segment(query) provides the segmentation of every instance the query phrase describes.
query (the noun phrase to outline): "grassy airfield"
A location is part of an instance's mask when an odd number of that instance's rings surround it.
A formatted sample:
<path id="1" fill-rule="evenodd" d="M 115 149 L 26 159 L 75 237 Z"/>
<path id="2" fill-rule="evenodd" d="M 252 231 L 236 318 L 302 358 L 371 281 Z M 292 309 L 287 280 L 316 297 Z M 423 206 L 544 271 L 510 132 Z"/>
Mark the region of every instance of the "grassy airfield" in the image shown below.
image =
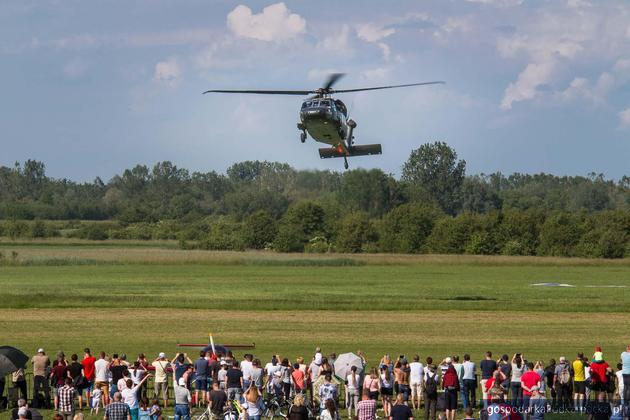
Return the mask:
<path id="1" fill-rule="evenodd" d="M 66 241 L 14 243 L 0 242 L 3 259 L 0 268 L 0 328 L 3 344 L 16 346 L 31 354 L 41 345 L 51 354 L 63 349 L 68 355 L 88 346 L 97 351 L 126 353 L 132 357 L 142 351 L 151 356 L 163 350 L 172 356 L 181 342 L 204 342 L 211 331 L 218 342 L 256 343 L 255 355 L 266 361 L 274 352 L 293 359 L 300 354 L 308 358 L 319 344 L 325 353 L 363 350 L 370 361 L 376 362 L 384 353 L 441 357 L 469 352 L 477 362 L 488 348 L 497 354 L 521 352 L 530 360 L 573 355 L 579 350 L 589 354 L 597 343 L 603 346 L 607 359 L 614 362 L 630 339 L 627 311 L 630 306 L 630 260 L 617 261 L 516 257 L 362 255 L 286 255 L 260 252 L 240 253 L 177 250 L 174 243 L 70 242 Z M 575 287 L 548 287 L 531 285 L 545 282 L 566 283 Z"/>

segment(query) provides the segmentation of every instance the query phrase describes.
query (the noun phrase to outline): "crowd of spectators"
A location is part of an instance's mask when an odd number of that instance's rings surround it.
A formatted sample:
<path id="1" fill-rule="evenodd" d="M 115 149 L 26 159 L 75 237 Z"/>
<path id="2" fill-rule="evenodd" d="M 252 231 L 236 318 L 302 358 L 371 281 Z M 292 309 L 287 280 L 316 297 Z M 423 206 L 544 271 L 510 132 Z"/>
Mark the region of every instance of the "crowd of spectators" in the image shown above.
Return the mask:
<path id="1" fill-rule="evenodd" d="M 259 420 L 270 413 L 270 401 L 287 409 L 282 414 L 289 420 L 308 420 L 316 416 L 323 420 L 339 420 L 342 415 L 360 420 L 375 420 L 377 416 L 395 420 L 409 420 L 418 415 L 427 420 L 454 420 L 461 411 L 468 418 L 542 420 L 549 411 L 568 412 L 587 415 L 592 419 L 628 418 L 624 409 L 630 401 L 630 345 L 611 366 L 598 346 L 590 358 L 579 352 L 574 359 L 527 360 L 522 352 L 495 358 L 489 350 L 478 363 L 468 354 L 447 356 L 438 361 L 429 356 L 422 360 L 418 354 L 408 359 L 404 354 L 395 359 L 386 354 L 372 367 L 361 352 L 357 352 L 359 361 L 341 374 L 335 369 L 336 353 L 325 356 L 319 347 L 309 361 L 299 356 L 293 361 L 275 354 L 265 365 L 252 354 L 244 354 L 240 361 L 228 350 L 226 354 L 202 351 L 193 361 L 187 354 L 178 353 L 171 359 L 161 352 L 152 360 L 141 354 L 131 362 L 125 354 L 99 352 L 95 357 L 89 348 L 84 349 L 83 355 L 58 353 L 52 362 L 42 347 L 32 358 L 32 397 L 29 405 L 25 372 L 22 368 L 12 374 L 13 389 L 21 395 L 11 419 L 22 420 L 33 419 L 29 407 L 53 408 L 57 420 L 81 420 L 84 411 L 103 415 L 106 420 L 160 420 L 171 403 L 175 420 L 190 420 L 192 408 L 207 412 L 211 417 L 224 418 L 225 407 L 234 407 L 240 418 Z"/>

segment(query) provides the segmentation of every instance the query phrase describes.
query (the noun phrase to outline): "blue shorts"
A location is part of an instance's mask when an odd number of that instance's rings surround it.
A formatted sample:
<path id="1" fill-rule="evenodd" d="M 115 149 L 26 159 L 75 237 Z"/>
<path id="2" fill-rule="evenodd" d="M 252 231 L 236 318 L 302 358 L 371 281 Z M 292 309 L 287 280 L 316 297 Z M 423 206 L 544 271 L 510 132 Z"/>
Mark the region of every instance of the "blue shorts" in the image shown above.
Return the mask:
<path id="1" fill-rule="evenodd" d="M 86 385 L 82 388 L 82 391 L 87 392 L 91 392 L 93 389 L 94 385 L 94 381 L 86 381 Z"/>
<path id="2" fill-rule="evenodd" d="M 196 389 L 199 391 L 207 391 L 207 389 L 208 383 L 207 378 L 197 378 L 195 379 Z"/>

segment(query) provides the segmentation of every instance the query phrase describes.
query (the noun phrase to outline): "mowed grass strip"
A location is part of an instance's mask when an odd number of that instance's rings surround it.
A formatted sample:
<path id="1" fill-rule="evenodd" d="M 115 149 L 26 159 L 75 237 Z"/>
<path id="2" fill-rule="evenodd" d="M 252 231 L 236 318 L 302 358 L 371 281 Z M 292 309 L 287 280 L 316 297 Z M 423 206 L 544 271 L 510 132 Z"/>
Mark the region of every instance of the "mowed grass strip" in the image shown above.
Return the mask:
<path id="1" fill-rule="evenodd" d="M 630 307 L 630 266 L 491 266 L 456 264 L 370 265 L 346 266 L 225 265 L 191 264 L 184 265 L 124 264 L 117 265 L 37 266 L 0 266 L 0 308 L 171 308 L 241 310 L 324 310 L 369 312 L 377 310 L 401 312 L 442 309 L 447 310 L 513 312 L 536 310 L 542 312 L 621 312 Z M 577 287 L 536 287 L 531 284 L 543 282 L 568 283 Z"/>
<path id="2" fill-rule="evenodd" d="M 133 264 L 192 264 L 229 265 L 295 265 L 295 261 L 302 261 L 302 265 L 339 265 L 340 260 L 357 262 L 370 265 L 463 265 L 498 266 L 562 266 L 566 267 L 587 266 L 630 268 L 630 259 L 601 260 L 597 259 L 550 257 L 533 257 L 458 255 L 367 254 L 285 254 L 266 251 L 251 251 L 245 252 L 223 251 L 187 250 L 178 249 L 175 241 L 122 241 L 118 240 L 98 241 L 91 241 L 56 239 L 21 241 L 10 241 L 0 238 L 0 250 L 8 259 L 13 251 L 17 252 L 19 261 L 36 261 L 55 259 L 62 260 L 95 261 Z"/>
<path id="3" fill-rule="evenodd" d="M 298 355 L 310 357 L 316 345 L 321 345 L 325 353 L 363 350 L 374 364 L 384 353 L 429 356 L 441 358 L 447 355 L 470 353 L 477 362 L 488 348 L 497 354 L 521 352 L 530 360 L 573 355 L 579 351 L 590 352 L 595 345 L 602 345 L 609 361 L 615 361 L 629 339 L 626 313 L 573 314 L 569 317 L 566 313 L 529 311 L 521 313 L 477 311 L 472 312 L 440 310 L 399 313 L 378 311 L 349 313 L 344 311 L 251 311 L 243 308 L 233 311 L 212 310 L 152 309 L 42 309 L 0 310 L 0 327 L 3 332 L 3 344 L 14 345 L 30 353 L 42 345 L 51 355 L 60 350 L 79 353 L 86 345 L 97 351 L 126 353 L 132 357 L 143 351 L 151 357 L 163 350 L 171 355 L 178 351 L 177 343 L 206 343 L 208 332 L 212 332 L 218 343 L 256 343 L 254 354 L 264 360 L 278 353 L 293 360 Z M 188 348 L 187 353 L 194 354 L 196 350 Z"/>

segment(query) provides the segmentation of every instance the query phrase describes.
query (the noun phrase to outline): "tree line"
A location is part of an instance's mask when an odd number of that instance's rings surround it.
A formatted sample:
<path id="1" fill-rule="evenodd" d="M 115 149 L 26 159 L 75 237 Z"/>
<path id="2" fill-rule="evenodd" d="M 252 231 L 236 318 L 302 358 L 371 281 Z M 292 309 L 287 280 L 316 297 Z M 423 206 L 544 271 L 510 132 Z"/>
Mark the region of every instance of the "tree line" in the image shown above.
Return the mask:
<path id="1" fill-rule="evenodd" d="M 215 172 L 190 172 L 165 161 L 150 167 L 138 165 L 105 182 L 98 178 L 88 184 L 46 177 L 44 163 L 32 160 L 0 169 L 0 236 L 21 237 L 71 236 L 89 239 L 178 239 L 182 247 L 214 249 L 252 249 L 270 248 L 285 252 L 386 252 L 580 256 L 618 258 L 630 255 L 630 176 L 616 181 L 608 180 L 601 174 L 561 177 L 548 174 L 494 174 L 466 175 L 466 163 L 444 142 L 423 145 L 412 151 L 399 179 L 378 169 L 357 169 L 344 172 L 297 170 L 286 164 L 274 162 L 247 161 L 234 164 L 224 174 Z"/>

